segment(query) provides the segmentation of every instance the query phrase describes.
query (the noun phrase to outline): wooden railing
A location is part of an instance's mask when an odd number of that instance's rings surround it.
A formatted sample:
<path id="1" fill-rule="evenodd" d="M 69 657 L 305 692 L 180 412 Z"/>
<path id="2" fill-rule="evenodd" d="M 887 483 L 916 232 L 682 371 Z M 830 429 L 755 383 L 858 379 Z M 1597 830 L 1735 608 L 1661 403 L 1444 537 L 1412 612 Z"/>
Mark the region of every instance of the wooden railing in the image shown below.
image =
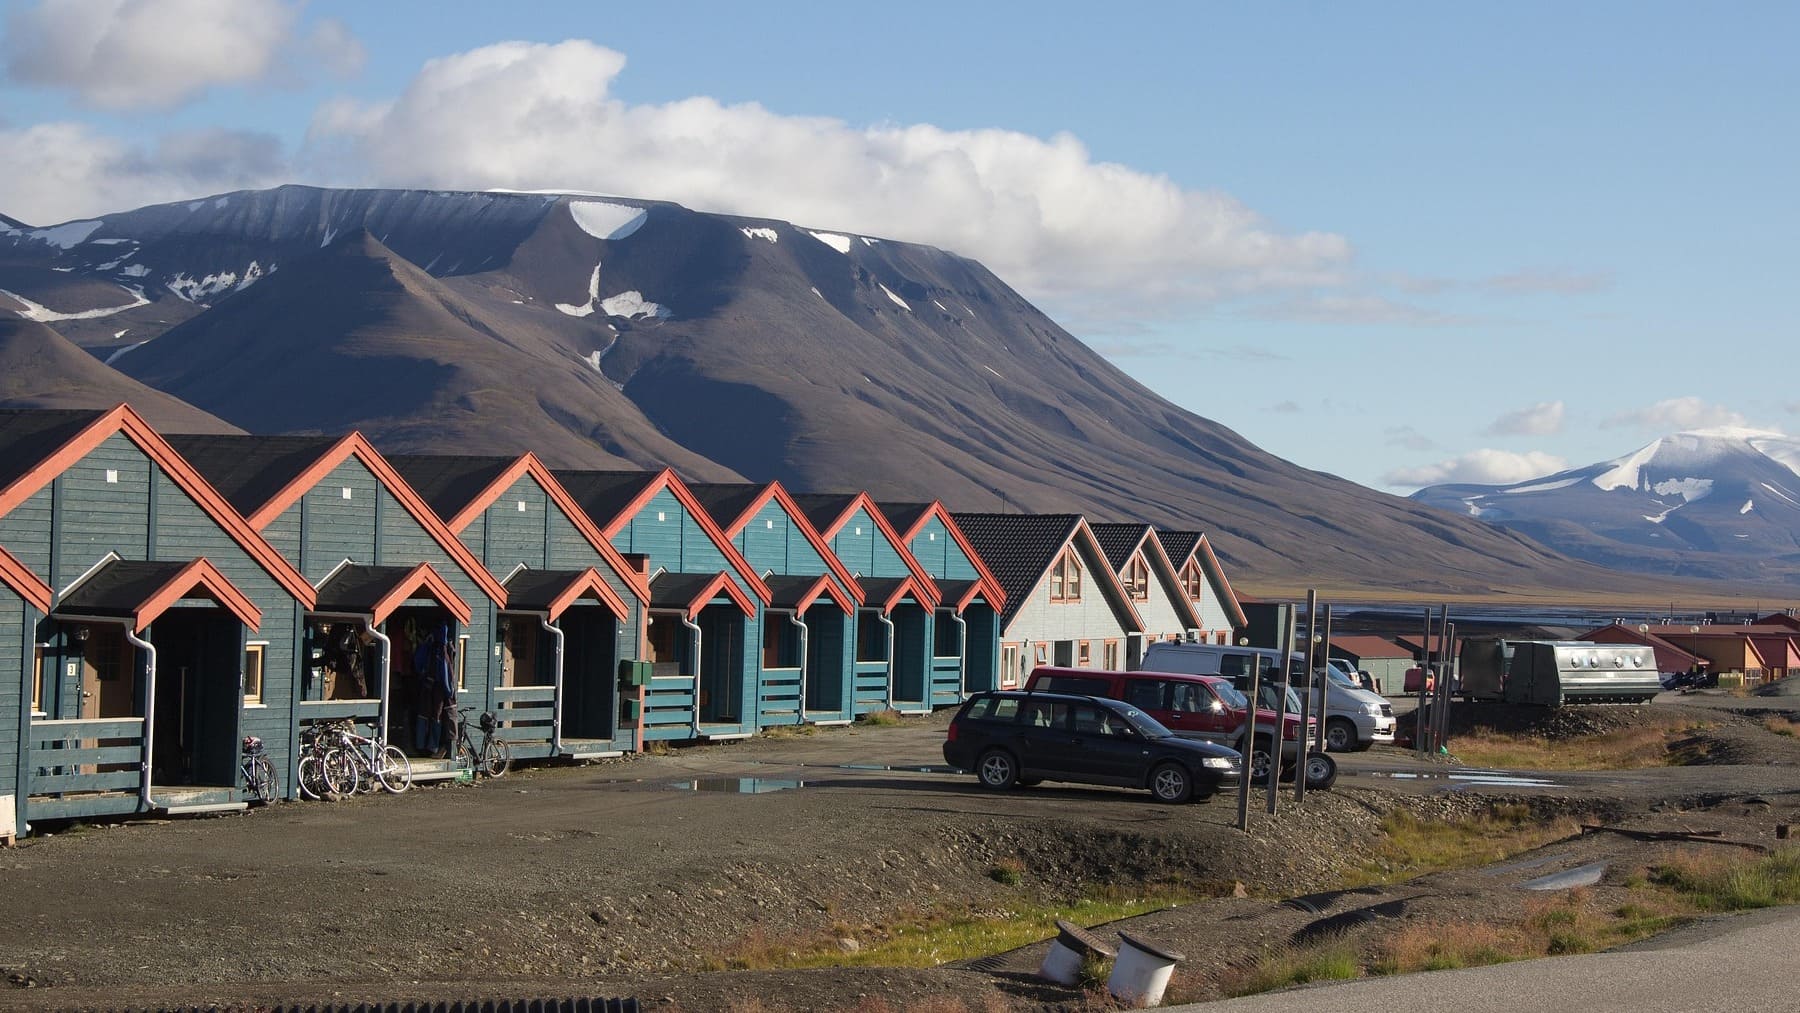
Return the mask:
<path id="1" fill-rule="evenodd" d="M 857 661 L 854 666 L 853 699 L 853 713 L 857 716 L 886 709 L 889 705 L 888 697 L 888 666 L 885 661 L 875 662 Z"/>
<path id="2" fill-rule="evenodd" d="M 555 713 L 555 686 L 528 686 L 524 687 L 501 687 L 494 690 L 499 737 L 513 744 L 546 744 L 551 740 Z"/>
<path id="3" fill-rule="evenodd" d="M 678 665 L 667 665 L 674 670 L 674 674 L 663 674 L 664 664 L 660 662 L 655 668 L 650 685 L 646 687 L 643 718 L 645 740 L 679 740 L 693 737 L 694 710 L 697 705 L 697 679 L 694 675 L 680 674 Z"/>
<path id="4" fill-rule="evenodd" d="M 762 672 L 758 690 L 757 727 L 765 727 L 797 724 L 802 720 L 800 695 L 801 691 L 801 671 L 797 668 L 764 668 Z"/>
<path id="5" fill-rule="evenodd" d="M 140 718 L 33 720 L 29 734 L 29 768 L 28 810 L 39 818 L 137 811 L 136 797 L 96 805 L 69 802 L 69 797 L 141 790 L 146 773 L 144 766 L 144 720 Z"/>

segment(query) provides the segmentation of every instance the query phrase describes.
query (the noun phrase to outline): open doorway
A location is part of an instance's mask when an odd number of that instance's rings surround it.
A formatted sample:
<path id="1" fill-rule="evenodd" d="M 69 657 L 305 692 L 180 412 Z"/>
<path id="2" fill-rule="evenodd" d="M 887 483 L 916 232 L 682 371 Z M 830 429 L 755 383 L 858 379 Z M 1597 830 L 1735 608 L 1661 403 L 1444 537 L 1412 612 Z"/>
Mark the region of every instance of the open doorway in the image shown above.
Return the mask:
<path id="1" fill-rule="evenodd" d="M 577 603 L 566 610 L 557 622 L 564 632 L 563 736 L 565 740 L 611 741 L 615 738 L 620 692 L 618 682 L 618 622 L 609 609 L 598 604 Z"/>
<path id="2" fill-rule="evenodd" d="M 829 603 L 822 603 L 807 610 L 804 617 L 808 626 L 807 647 L 807 675 L 805 711 L 827 717 L 844 716 L 848 710 L 847 696 L 849 683 L 848 646 L 846 642 L 850 619 L 841 608 Z"/>
<path id="3" fill-rule="evenodd" d="M 154 783 L 168 785 L 236 786 L 244 629 L 235 616 L 221 608 L 172 608 L 156 619 L 147 634 L 157 649 L 152 777 Z"/>
<path id="4" fill-rule="evenodd" d="M 735 604 L 706 605 L 697 622 L 701 628 L 700 721 L 704 724 L 737 724 L 743 719 L 745 694 L 749 684 L 745 671 L 745 615 Z"/>

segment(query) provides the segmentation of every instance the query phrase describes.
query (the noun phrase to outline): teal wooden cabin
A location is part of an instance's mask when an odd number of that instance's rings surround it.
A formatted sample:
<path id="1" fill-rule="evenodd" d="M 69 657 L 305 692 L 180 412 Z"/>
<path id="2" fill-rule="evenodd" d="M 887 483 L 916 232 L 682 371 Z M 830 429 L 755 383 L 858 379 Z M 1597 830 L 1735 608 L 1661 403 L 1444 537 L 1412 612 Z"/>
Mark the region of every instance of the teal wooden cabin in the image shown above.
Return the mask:
<path id="1" fill-rule="evenodd" d="M 792 497 L 864 591 L 864 603 L 858 611 L 855 639 L 853 709 L 857 716 L 888 708 L 911 713 L 927 712 L 933 708 L 932 659 L 935 647 L 934 612 L 937 605 L 936 584 L 912 556 L 872 499 L 866 494 L 805 494 Z"/>
<path id="2" fill-rule="evenodd" d="M 933 648 L 931 664 L 932 701 L 935 707 L 959 703 L 967 694 L 999 688 L 1000 616 L 1006 600 L 1004 591 L 942 503 L 935 501 L 878 505 L 915 560 L 936 583 L 938 603 L 933 616 Z"/>
<path id="3" fill-rule="evenodd" d="M 638 721 L 621 718 L 638 703 L 639 690 L 619 664 L 639 659 L 648 586 L 644 576 L 625 560 L 534 454 L 514 458 L 457 456 L 391 456 L 387 459 L 491 573 L 503 575 L 508 599 L 498 618 L 499 670 L 494 692 L 502 730 L 514 757 L 601 758 L 640 748 Z"/>
<path id="4" fill-rule="evenodd" d="M 769 587 L 772 597 L 764 610 L 757 691 L 759 728 L 802 723 L 844 724 L 854 719 L 854 622 L 864 593 L 780 483 L 761 484 L 693 484 L 690 488 L 728 538 Z"/>
<path id="5" fill-rule="evenodd" d="M 243 735 L 262 737 L 280 771 L 290 762 L 286 721 L 296 665 L 295 629 L 316 592 L 163 438 L 129 408 L 106 411 L 12 411 L 0 413 L 0 632 L 0 799 L 15 830 L 48 819 L 243 807 L 245 794 L 238 763 Z M 282 776 L 281 790 L 292 793 L 292 777 Z"/>
<path id="6" fill-rule="evenodd" d="M 318 589 L 316 605 L 305 613 L 299 636 L 301 661 L 288 738 L 296 745 L 303 729 L 325 719 L 348 718 L 413 755 L 415 778 L 455 776 L 451 761 L 432 763 L 431 754 L 442 748 L 442 725 L 430 719 L 441 708 L 421 663 L 421 647 L 436 636 L 452 645 L 449 693 L 454 706 L 481 712 L 500 709 L 498 612 L 505 599 L 505 588 L 449 530 L 426 503 L 359 433 L 341 437 L 247 436 L 180 436 L 171 441 L 259 532 Z"/>
<path id="7" fill-rule="evenodd" d="M 683 482 L 669 469 L 656 472 L 555 471 L 556 480 L 620 553 L 642 557 L 649 593 L 642 660 L 650 664 L 640 713 L 634 715 L 646 740 L 716 739 L 748 736 L 758 727 L 759 646 L 762 641 L 763 612 L 771 592 Z"/>

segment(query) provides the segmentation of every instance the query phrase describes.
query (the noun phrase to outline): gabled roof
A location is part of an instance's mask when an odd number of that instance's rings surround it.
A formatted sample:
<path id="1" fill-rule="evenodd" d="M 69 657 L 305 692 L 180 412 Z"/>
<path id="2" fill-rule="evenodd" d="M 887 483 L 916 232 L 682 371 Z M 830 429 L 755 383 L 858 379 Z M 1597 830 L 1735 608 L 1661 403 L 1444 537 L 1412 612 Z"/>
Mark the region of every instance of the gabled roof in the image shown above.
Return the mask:
<path id="1" fill-rule="evenodd" d="M 936 502 L 916 503 L 898 503 L 880 502 L 879 507 L 892 525 L 909 543 L 916 530 L 928 516 Z"/>
<path id="2" fill-rule="evenodd" d="M 592 598 L 607 606 L 618 619 L 629 615 L 629 609 L 595 568 L 589 567 L 581 570 L 541 570 L 521 569 L 506 581 L 507 597 L 506 611 L 542 613 L 554 620 L 581 598 Z"/>
<path id="3" fill-rule="evenodd" d="M 927 522 L 934 518 L 942 524 L 948 534 L 975 568 L 983 585 L 982 593 L 994 608 L 1001 608 L 1007 600 L 1007 593 L 948 509 L 938 499 L 926 504 L 896 504 L 895 508 L 902 516 L 910 517 L 910 521 L 903 524 L 882 504 L 882 510 L 900 533 L 905 544 L 910 547 Z M 966 606 L 966 602 L 956 610 L 960 611 Z"/>
<path id="4" fill-rule="evenodd" d="M 1154 532 L 1178 576 L 1190 559 L 1195 561 L 1206 576 L 1220 602 L 1228 612 L 1234 628 L 1240 628 L 1249 624 L 1242 606 L 1242 599 L 1232 588 L 1217 557 L 1204 533 L 1163 531 L 1159 529 Z"/>
<path id="5" fill-rule="evenodd" d="M 512 458 L 498 457 L 407 455 L 389 459 L 399 473 L 412 485 L 416 475 L 425 486 L 414 485 L 452 532 L 459 535 L 521 478 L 531 477 L 640 601 L 649 600 L 648 582 L 636 568 L 628 564 L 591 517 L 533 452 Z"/>
<path id="6" fill-rule="evenodd" d="M 3 547 L 0 547 L 0 579 L 26 602 L 30 604 L 40 612 L 49 612 L 54 592 L 46 583 Z"/>
<path id="7" fill-rule="evenodd" d="M 1195 603 L 1188 597 L 1180 582 L 1179 569 L 1168 556 L 1151 525 L 1141 523 L 1089 524 L 1115 573 L 1122 577 L 1129 562 L 1141 552 L 1186 629 L 1198 629 L 1203 623 Z"/>
<path id="8" fill-rule="evenodd" d="M 205 477 L 128 405 L 122 404 L 103 412 L 47 412 L 53 419 L 36 425 L 18 416 L 36 413 L 18 412 L 8 413 L 15 441 L 5 453 L 8 462 L 0 490 L 0 516 L 5 516 L 110 437 L 121 433 L 150 459 L 256 562 L 301 603 L 311 606 L 316 592 L 297 568 L 270 545 Z M 42 439 L 24 439 L 23 432 L 36 431 Z M 84 424 L 69 428 L 78 416 L 87 420 Z"/>
<path id="9" fill-rule="evenodd" d="M 935 582 L 940 606 L 948 606 L 958 613 L 963 612 L 976 598 L 980 597 L 986 586 L 983 580 L 959 580 L 937 579 Z M 990 601 L 989 604 L 997 606 L 998 602 Z"/>
<path id="10" fill-rule="evenodd" d="M 821 598 L 827 598 L 834 602 L 847 614 L 853 613 L 857 603 L 833 579 L 828 573 L 814 576 L 773 576 L 765 578 L 772 593 L 769 608 L 804 612 Z"/>
<path id="11" fill-rule="evenodd" d="M 413 567 L 343 564 L 325 578 L 319 589 L 317 605 L 309 611 L 319 614 L 367 617 L 373 624 L 382 622 L 410 598 L 430 598 L 451 612 L 462 624 L 468 624 L 472 615 L 471 608 L 429 563 L 421 563 Z"/>
<path id="12" fill-rule="evenodd" d="M 935 581 L 911 553 L 906 541 L 892 525 L 878 505 L 865 491 L 852 494 L 806 494 L 792 497 L 795 504 L 804 510 L 821 537 L 827 542 L 836 537 L 859 508 L 867 514 L 879 532 L 891 545 L 921 589 L 926 607 L 935 608 L 938 600 Z M 828 515 L 831 520 L 822 524 L 816 519 Z"/>
<path id="13" fill-rule="evenodd" d="M 771 499 L 776 501 L 795 523 L 796 528 L 819 555 L 841 587 L 859 605 L 865 593 L 812 523 L 810 518 L 779 482 L 770 482 L 760 486 L 752 483 L 704 484 L 687 486 L 697 500 L 706 506 L 710 517 L 717 523 L 728 539 L 735 539 Z"/>
<path id="14" fill-rule="evenodd" d="M 42 461 L 47 449 L 60 447 L 107 413 L 101 410 L 15 410 L 0 411 L 0 489 L 4 488 Z"/>
<path id="15" fill-rule="evenodd" d="M 259 629 L 262 612 L 209 561 L 202 557 L 186 562 L 127 561 L 114 558 L 89 573 L 61 597 L 53 614 L 61 618 L 113 618 L 130 620 L 134 632 L 142 632 L 170 607 L 183 598 L 206 597 L 219 604 L 251 630 Z"/>
<path id="16" fill-rule="evenodd" d="M 902 577 L 862 578 L 867 604 L 879 606 L 884 615 L 890 613 L 910 596 L 925 609 L 932 609 L 935 604 L 935 587 L 929 588 L 912 575 Z"/>
<path id="17" fill-rule="evenodd" d="M 1111 570 L 1104 568 L 1105 556 L 1083 516 L 1076 514 L 1011 514 L 958 512 L 951 515 L 992 570 L 1006 594 L 1006 604 L 1001 613 L 1001 629 L 1005 629 L 1060 557 L 1064 549 L 1079 539 L 1100 567 L 1089 566 L 1091 582 L 1101 588 L 1130 626 L 1141 632 L 1144 624 Z"/>
<path id="18" fill-rule="evenodd" d="M 355 457 L 492 601 L 504 604 L 505 588 L 455 535 L 432 508 L 359 431 L 334 439 L 276 436 L 220 436 L 182 439 L 183 446 L 193 447 L 200 457 L 195 466 L 210 477 L 214 473 L 236 490 L 236 500 L 247 505 L 241 511 L 256 530 L 263 530 L 344 462 Z"/>
<path id="19" fill-rule="evenodd" d="M 614 537 L 663 489 L 667 489 L 683 506 L 724 556 L 737 576 L 756 598 L 766 603 L 770 594 L 767 585 L 748 563 L 698 499 L 672 470 L 665 468 L 659 471 L 590 471 L 558 470 L 553 473 L 572 499 L 596 524 L 607 539 Z"/>
<path id="20" fill-rule="evenodd" d="M 650 581 L 651 607 L 661 609 L 677 609 L 694 619 L 719 594 L 727 595 L 747 616 L 755 616 L 756 606 L 729 571 L 720 571 L 715 574 L 659 574 Z"/>

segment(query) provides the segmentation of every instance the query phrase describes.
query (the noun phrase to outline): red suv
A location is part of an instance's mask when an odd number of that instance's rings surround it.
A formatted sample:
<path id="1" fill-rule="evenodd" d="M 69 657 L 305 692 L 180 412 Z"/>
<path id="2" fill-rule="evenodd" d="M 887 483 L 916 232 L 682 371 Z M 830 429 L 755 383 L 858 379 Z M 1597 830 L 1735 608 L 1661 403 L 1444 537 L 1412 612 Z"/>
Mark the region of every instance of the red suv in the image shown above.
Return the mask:
<path id="1" fill-rule="evenodd" d="M 1258 708 L 1253 748 L 1247 753 L 1240 747 L 1248 699 L 1231 686 L 1229 679 L 1218 676 L 1135 671 L 1130 672 L 1038 666 L 1029 676 L 1025 690 L 1074 694 L 1116 699 L 1137 707 L 1180 736 L 1211 741 L 1237 750 L 1249 758 L 1253 780 L 1266 779 L 1275 715 L 1271 709 Z M 1290 767 L 1300 754 L 1300 720 L 1297 714 L 1285 714 L 1282 727 L 1284 767 Z M 1308 719 L 1309 732 L 1316 729 L 1316 720 Z"/>

